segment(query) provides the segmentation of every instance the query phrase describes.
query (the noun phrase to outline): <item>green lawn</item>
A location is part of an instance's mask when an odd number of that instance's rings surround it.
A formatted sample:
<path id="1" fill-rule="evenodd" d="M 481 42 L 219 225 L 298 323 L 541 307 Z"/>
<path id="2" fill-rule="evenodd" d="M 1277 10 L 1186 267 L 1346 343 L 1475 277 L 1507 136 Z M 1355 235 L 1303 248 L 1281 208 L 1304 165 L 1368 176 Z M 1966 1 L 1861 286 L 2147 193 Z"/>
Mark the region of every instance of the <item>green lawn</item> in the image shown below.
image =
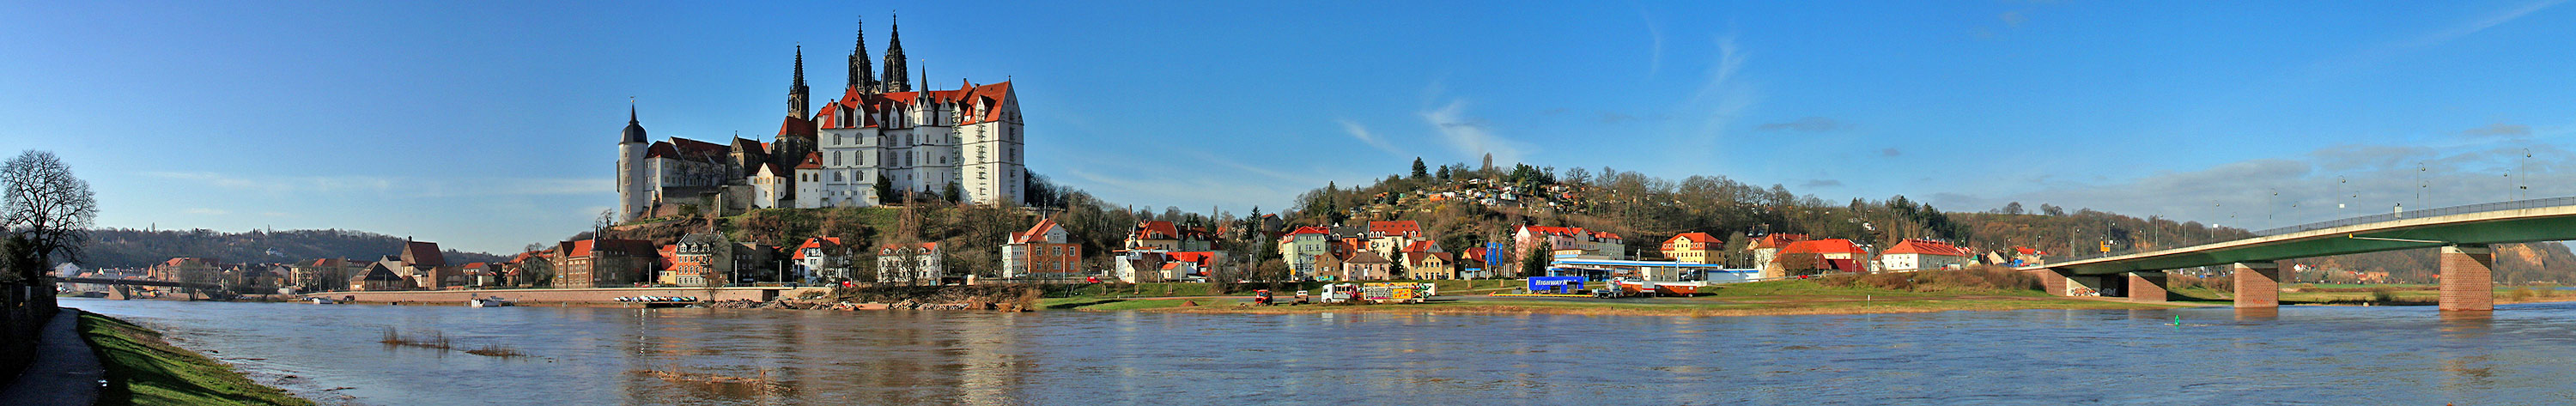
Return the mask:
<path id="1" fill-rule="evenodd" d="M 310 401 L 294 397 L 278 389 L 254 382 L 220 361 L 168 344 L 158 332 L 110 317 L 85 313 L 80 318 L 80 331 L 100 355 L 110 385 L 100 394 L 99 405 L 312 405 Z"/>

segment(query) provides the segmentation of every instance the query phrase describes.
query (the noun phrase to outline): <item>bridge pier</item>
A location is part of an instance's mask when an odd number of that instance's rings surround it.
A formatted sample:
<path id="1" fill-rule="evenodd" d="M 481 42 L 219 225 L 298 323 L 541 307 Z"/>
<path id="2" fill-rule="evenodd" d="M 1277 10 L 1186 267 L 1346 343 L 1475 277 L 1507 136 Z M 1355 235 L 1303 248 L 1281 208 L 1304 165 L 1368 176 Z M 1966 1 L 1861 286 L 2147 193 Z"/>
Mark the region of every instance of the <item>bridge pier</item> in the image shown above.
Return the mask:
<path id="1" fill-rule="evenodd" d="M 2490 311 L 2494 309 L 2492 270 L 2493 254 L 2489 246 L 2482 244 L 2462 244 L 2442 247 L 2438 259 L 2440 270 L 2440 290 L 2439 309 L 2445 311 Z"/>
<path id="2" fill-rule="evenodd" d="M 2137 302 L 2165 302 L 2170 301 L 2168 280 L 2167 273 L 2159 271 L 2138 271 L 2127 273 L 2127 281 L 2125 289 L 2129 300 Z"/>
<path id="3" fill-rule="evenodd" d="M 2279 307 L 2280 281 L 2280 271 L 2277 263 L 2270 261 L 2256 261 L 2254 262 L 2241 262 L 2233 264 L 2234 306 L 2240 308 L 2275 308 Z"/>

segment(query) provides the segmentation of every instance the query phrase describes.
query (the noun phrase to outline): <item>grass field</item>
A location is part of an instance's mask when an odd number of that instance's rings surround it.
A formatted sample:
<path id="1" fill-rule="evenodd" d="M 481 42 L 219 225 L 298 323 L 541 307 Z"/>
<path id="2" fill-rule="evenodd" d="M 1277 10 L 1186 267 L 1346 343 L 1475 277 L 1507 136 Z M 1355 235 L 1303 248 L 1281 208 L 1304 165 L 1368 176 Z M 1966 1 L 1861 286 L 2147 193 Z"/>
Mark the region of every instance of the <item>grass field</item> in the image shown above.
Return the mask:
<path id="1" fill-rule="evenodd" d="M 224 363 L 167 343 L 158 332 L 120 320 L 95 314 L 83 314 L 80 318 L 81 333 L 100 355 L 110 384 L 101 394 L 98 405 L 313 405 L 310 401 L 294 397 L 278 389 L 254 382 Z"/>

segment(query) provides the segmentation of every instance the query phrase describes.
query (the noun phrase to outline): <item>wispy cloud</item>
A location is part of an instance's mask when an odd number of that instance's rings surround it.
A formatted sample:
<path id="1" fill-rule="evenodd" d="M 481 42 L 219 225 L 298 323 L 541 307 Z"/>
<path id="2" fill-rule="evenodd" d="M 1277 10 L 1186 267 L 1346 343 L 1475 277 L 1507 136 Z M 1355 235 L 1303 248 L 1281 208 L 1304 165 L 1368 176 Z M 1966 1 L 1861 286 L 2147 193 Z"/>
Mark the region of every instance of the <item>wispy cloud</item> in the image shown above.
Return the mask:
<path id="1" fill-rule="evenodd" d="M 1780 130 L 1807 132 L 1827 132 L 1847 128 L 1846 124 L 1834 119 L 1823 117 L 1810 116 L 1786 122 L 1768 123 L 1760 125 L 1755 129 L 1763 131 L 1782 131 Z"/>
<path id="2" fill-rule="evenodd" d="M 2489 125 L 2460 131 L 2458 135 L 2469 136 L 2490 136 L 2513 137 L 2524 137 L 2532 134 L 2531 127 L 2524 125 L 2500 123 L 2494 123 Z"/>
<path id="3" fill-rule="evenodd" d="M 1659 25 L 1653 18 L 1653 14 L 1648 11 L 1641 4 L 1638 10 L 1643 24 L 1647 31 L 1650 41 L 1650 52 L 1645 79 L 1651 80 L 1659 73 L 1663 62 L 1665 46 L 1665 37 Z"/>
<path id="4" fill-rule="evenodd" d="M 1400 157 L 1413 156 L 1395 147 L 1384 139 L 1372 133 L 1364 125 L 1345 119 L 1337 121 L 1343 128 L 1347 134 L 1366 144 L 1388 153 Z"/>
<path id="5" fill-rule="evenodd" d="M 2479 19 L 2428 34 L 2397 44 L 2399 47 L 2412 48 L 2436 45 L 2474 34 L 2512 21 L 2536 12 L 2565 2 L 2567 0 L 2545 0 L 2525 4 L 2519 7 L 2502 10 Z"/>
<path id="6" fill-rule="evenodd" d="M 1701 85 L 1685 103 L 1695 110 L 1691 114 L 1704 114 L 1705 120 L 1699 133 L 1711 136 L 1722 135 L 1725 126 L 1754 104 L 1756 97 L 1750 84 L 1741 83 L 1737 76 L 1750 55 L 1740 48 L 1734 36 L 1716 37 L 1715 42 L 1719 51 L 1718 56 L 1707 72 Z"/>
<path id="7" fill-rule="evenodd" d="M 2165 172 L 2129 180 L 2100 182 L 2042 179 L 2033 190 L 1982 197 L 1955 193 L 1940 194 L 1933 200 L 1943 206 L 1973 211 L 1999 206 L 2004 202 L 2051 203 L 2072 208 L 2090 208 L 2134 215 L 2154 215 L 2257 229 L 2389 212 L 2401 204 L 2412 210 L 2530 198 L 2576 195 L 2576 160 L 2576 153 L 2550 146 L 2528 147 L 2503 147 L 2465 150 L 2402 146 L 2346 145 L 2320 149 L 2300 156 L 2239 161 L 2189 171 Z"/>
<path id="8" fill-rule="evenodd" d="M 1506 162 L 1522 162 L 1525 153 L 1532 148 L 1528 144 L 1500 137 L 1492 133 L 1487 122 L 1466 113 L 1467 103 L 1464 99 L 1453 99 L 1444 106 L 1419 113 L 1425 122 L 1431 125 L 1459 152 L 1471 157 L 1479 157 L 1485 154 L 1492 154 L 1498 164 Z"/>

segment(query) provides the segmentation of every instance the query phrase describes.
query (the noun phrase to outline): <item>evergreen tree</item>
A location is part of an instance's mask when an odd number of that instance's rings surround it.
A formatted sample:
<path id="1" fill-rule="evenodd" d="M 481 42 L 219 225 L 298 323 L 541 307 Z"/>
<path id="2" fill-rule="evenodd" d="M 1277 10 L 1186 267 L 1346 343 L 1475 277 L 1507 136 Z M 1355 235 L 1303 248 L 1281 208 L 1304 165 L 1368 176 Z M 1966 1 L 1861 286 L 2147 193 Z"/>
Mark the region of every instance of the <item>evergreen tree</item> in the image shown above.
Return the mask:
<path id="1" fill-rule="evenodd" d="M 1412 162 L 1411 173 L 1411 179 L 1423 179 L 1429 175 L 1427 167 L 1422 159 L 1418 157 Z"/>
<path id="2" fill-rule="evenodd" d="M 890 181 L 881 172 L 877 174 L 873 187 L 874 192 L 880 204 L 890 203 L 898 200 L 894 195 Z"/>
<path id="3" fill-rule="evenodd" d="M 1521 271 L 1523 277 L 1544 276 L 1553 254 L 1551 244 L 1543 239 L 1538 246 L 1523 255 Z"/>

